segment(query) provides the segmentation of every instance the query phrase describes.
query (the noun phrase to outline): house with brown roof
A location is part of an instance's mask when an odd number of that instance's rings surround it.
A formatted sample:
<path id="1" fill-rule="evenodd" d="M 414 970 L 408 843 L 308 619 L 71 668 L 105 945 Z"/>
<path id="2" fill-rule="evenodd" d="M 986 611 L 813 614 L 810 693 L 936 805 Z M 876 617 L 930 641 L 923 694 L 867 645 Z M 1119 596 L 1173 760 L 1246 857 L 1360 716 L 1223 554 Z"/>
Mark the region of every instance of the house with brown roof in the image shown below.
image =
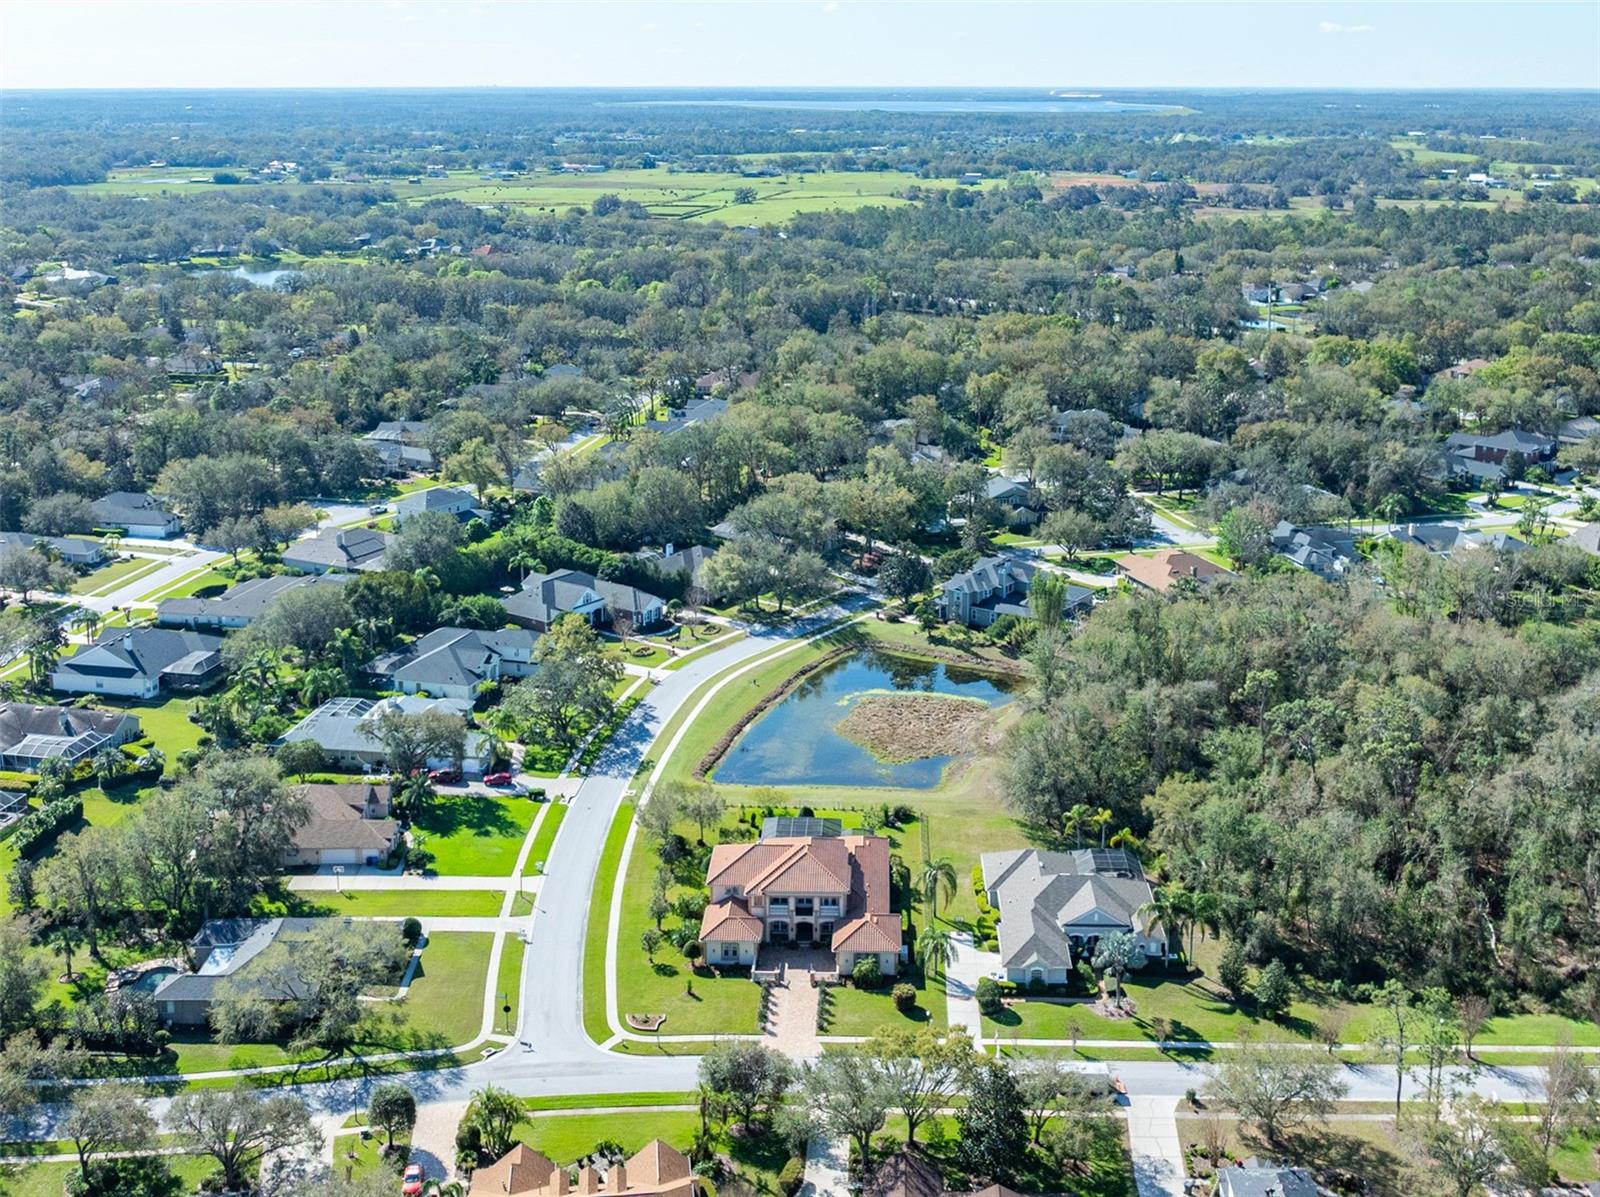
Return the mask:
<path id="1" fill-rule="evenodd" d="M 883 837 L 868 835 L 820 836 L 771 836 L 750 843 L 720 844 L 713 848 L 707 879 L 709 898 L 699 933 L 708 965 L 753 967 L 762 944 L 828 947 L 839 973 L 848 975 L 861 960 L 873 958 L 886 976 L 898 972 L 902 919 L 891 910 L 889 844 Z"/>
<path id="2" fill-rule="evenodd" d="M 474 1172 L 468 1197 L 601 1197 L 697 1197 L 701 1189 L 687 1157 L 658 1138 L 650 1142 L 626 1161 L 614 1163 L 603 1171 L 590 1162 L 577 1170 L 575 1181 L 566 1166 L 558 1166 L 546 1156 L 522 1143 L 516 1146 L 501 1159 Z"/>
<path id="3" fill-rule="evenodd" d="M 1222 577 L 1234 577 L 1232 572 L 1196 554 L 1180 549 L 1163 549 L 1148 557 L 1130 553 L 1114 561 L 1118 571 L 1136 585 L 1161 593 L 1167 592 L 1181 580 L 1190 579 L 1202 584 L 1211 582 Z"/>
<path id="4" fill-rule="evenodd" d="M 291 846 L 285 852 L 282 863 L 287 867 L 315 867 L 327 865 L 383 865 L 400 845 L 400 826 L 391 816 L 391 787 L 386 784 L 358 783 L 308 784 L 296 787 L 296 793 L 306 804 L 310 813 L 306 822 L 294 830 Z"/>
<path id="5" fill-rule="evenodd" d="M 910 1149 L 904 1149 L 882 1158 L 861 1190 L 863 1197 L 959 1197 L 945 1186 L 943 1173 L 927 1158 Z M 960 1195 L 960 1197 L 1020 1197 L 1016 1192 L 1004 1186 L 996 1184 L 974 1193 Z"/>

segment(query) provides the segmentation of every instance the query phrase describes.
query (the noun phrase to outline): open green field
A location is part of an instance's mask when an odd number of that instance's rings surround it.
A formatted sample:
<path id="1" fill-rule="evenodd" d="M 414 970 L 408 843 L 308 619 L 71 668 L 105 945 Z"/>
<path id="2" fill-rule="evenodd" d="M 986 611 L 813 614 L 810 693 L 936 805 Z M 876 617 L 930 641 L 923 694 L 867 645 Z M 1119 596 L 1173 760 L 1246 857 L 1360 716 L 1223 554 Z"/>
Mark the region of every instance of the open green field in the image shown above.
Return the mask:
<path id="1" fill-rule="evenodd" d="M 953 178 L 923 180 L 905 172 L 799 172 L 772 177 L 748 177 L 732 172 L 693 172 L 658 166 L 654 169 L 614 170 L 585 174 L 552 174 L 539 171 L 509 180 L 491 179 L 472 171 L 453 172 L 445 179 L 369 179 L 370 184 L 390 187 L 398 199 L 413 203 L 442 197 L 480 206 L 505 205 L 560 214 L 574 207 L 588 207 L 599 195 L 610 194 L 643 205 L 651 215 L 669 218 L 723 221 L 732 224 L 776 224 L 802 213 L 907 203 L 901 195 L 908 187 L 949 190 L 957 185 Z M 90 194 L 137 196 L 198 194 L 213 189 L 246 190 L 299 189 L 299 183 L 244 185 L 211 183 L 212 169 L 144 167 L 110 172 L 107 181 L 68 188 Z M 756 192 L 753 202 L 738 203 L 735 193 L 747 188 Z M 980 187 L 1003 187 L 1003 180 L 986 179 Z"/>
<path id="2" fill-rule="evenodd" d="M 441 875 L 509 876 L 516 864 L 520 846 L 541 805 L 521 796 L 473 793 L 461 795 L 440 795 L 416 821 L 413 831 L 420 845 L 436 857 L 431 869 Z"/>
<path id="3" fill-rule="evenodd" d="M 42 1162 L 0 1168 L 0 1191 L 8 1197 L 61 1197 L 66 1181 L 79 1170 L 75 1162 Z M 175 1156 L 168 1159 L 169 1167 L 192 1191 L 216 1169 L 216 1161 L 209 1156 Z"/>

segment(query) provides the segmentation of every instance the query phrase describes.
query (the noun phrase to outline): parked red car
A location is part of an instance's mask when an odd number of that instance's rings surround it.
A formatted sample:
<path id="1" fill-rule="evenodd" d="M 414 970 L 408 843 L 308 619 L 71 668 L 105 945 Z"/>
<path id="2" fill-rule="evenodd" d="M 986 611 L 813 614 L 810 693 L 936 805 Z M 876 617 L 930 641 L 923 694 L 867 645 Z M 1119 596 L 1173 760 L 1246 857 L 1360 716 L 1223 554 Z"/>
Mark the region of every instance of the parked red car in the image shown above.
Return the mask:
<path id="1" fill-rule="evenodd" d="M 440 784 L 455 784 L 461 781 L 460 773 L 452 769 L 440 769 L 430 771 L 429 776 L 430 781 Z"/>
<path id="2" fill-rule="evenodd" d="M 407 1166 L 403 1175 L 401 1192 L 403 1197 L 420 1197 L 425 1183 L 425 1173 L 421 1164 L 413 1163 Z"/>
<path id="3" fill-rule="evenodd" d="M 513 773 L 506 771 L 488 773 L 484 778 L 485 785 L 493 786 L 508 786 L 513 784 Z"/>

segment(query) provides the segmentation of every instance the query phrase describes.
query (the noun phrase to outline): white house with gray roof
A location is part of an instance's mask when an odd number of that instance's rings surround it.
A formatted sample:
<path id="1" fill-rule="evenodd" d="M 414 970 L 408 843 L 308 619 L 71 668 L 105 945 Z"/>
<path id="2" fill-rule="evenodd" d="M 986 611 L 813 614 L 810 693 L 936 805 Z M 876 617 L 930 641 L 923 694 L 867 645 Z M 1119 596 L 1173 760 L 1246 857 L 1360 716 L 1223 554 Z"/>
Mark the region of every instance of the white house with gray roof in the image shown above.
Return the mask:
<path id="1" fill-rule="evenodd" d="M 1037 567 L 1013 558 L 992 556 L 979 559 L 971 569 L 953 576 L 941 584 L 937 605 L 940 617 L 948 622 L 959 622 L 969 626 L 986 627 L 1005 614 L 1028 619 L 1032 614 L 1027 597 Z M 1064 600 L 1064 613 L 1070 616 L 1087 612 L 1093 604 L 1093 592 L 1081 586 L 1068 585 Z"/>
<path id="2" fill-rule="evenodd" d="M 483 686 L 505 677 L 518 678 L 529 676 L 535 670 L 534 653 L 539 634 L 525 629 L 482 630 L 458 628 L 438 628 L 399 650 L 376 658 L 365 667 L 378 686 L 411 694 L 424 693 L 436 697 L 472 701 Z"/>
<path id="3" fill-rule="evenodd" d="M 1166 931 L 1141 911 L 1154 894 L 1135 855 L 1125 850 L 1093 848 L 1064 852 L 1031 849 L 984 853 L 981 858 L 982 881 L 989 901 L 999 913 L 1000 956 L 1007 979 L 1021 986 L 1037 981 L 1053 985 L 1067 984 L 1075 958 L 1091 959 L 1100 939 L 1118 933 L 1133 934 L 1148 959 L 1160 959 L 1168 953 Z"/>
<path id="4" fill-rule="evenodd" d="M 470 726 L 472 702 L 465 700 L 409 695 L 378 700 L 343 696 L 329 700 L 311 712 L 282 737 L 281 743 L 310 741 L 318 744 L 336 768 L 366 773 L 381 772 L 387 769 L 387 750 L 376 729 L 384 714 L 391 711 L 407 715 L 435 711 L 459 717 Z M 468 727 L 460 769 L 467 777 L 481 777 L 490 763 L 489 739 Z M 457 761 L 434 757 L 426 762 L 428 769 L 456 769 Z"/>
<path id="5" fill-rule="evenodd" d="M 383 568 L 385 555 L 394 538 L 391 534 L 364 528 L 327 528 L 292 543 L 283 553 L 282 562 L 286 567 L 314 574 L 336 571 L 354 572 L 379 570 Z"/>
<path id="6" fill-rule="evenodd" d="M 204 628 L 220 630 L 246 627 L 263 613 L 277 597 L 287 591 L 313 585 L 343 585 L 351 579 L 348 574 L 331 573 L 324 575 L 285 574 L 246 580 L 211 598 L 184 598 L 164 600 L 157 605 L 156 620 L 161 625 L 196 630 Z"/>
<path id="7" fill-rule="evenodd" d="M 139 737 L 141 725 L 136 717 L 125 713 L 74 707 L 50 706 L 5 702 L 0 704 L 0 767 L 21 772 L 35 772 L 47 760 L 58 759 L 74 764 L 107 747 L 117 747 Z"/>
<path id="8" fill-rule="evenodd" d="M 137 698 L 154 698 L 164 690 L 190 691 L 203 689 L 222 678 L 221 637 L 196 632 L 144 627 L 116 629 L 102 633 L 93 644 L 58 662 L 50 676 L 52 689 L 66 693 L 101 694 Z"/>
<path id="9" fill-rule="evenodd" d="M 148 493 L 118 491 L 104 496 L 91 504 L 91 514 L 97 528 L 119 528 L 131 537 L 164 539 L 176 535 L 181 529 L 180 519 Z"/>
<path id="10" fill-rule="evenodd" d="M 640 631 L 664 620 L 665 604 L 660 597 L 631 586 L 574 570 L 561 570 L 553 573 L 529 575 L 519 592 L 506 600 L 504 606 L 512 622 L 544 632 L 564 614 L 575 614 L 596 626 L 613 623 L 619 613 L 626 614 Z"/>
<path id="11" fill-rule="evenodd" d="M 0 551 L 15 549 L 28 550 L 41 548 L 67 565 L 97 565 L 104 559 L 105 553 L 103 545 L 97 541 L 74 537 L 39 536 L 21 532 L 0 532 Z"/>
<path id="12" fill-rule="evenodd" d="M 478 510 L 475 498 L 469 491 L 451 487 L 435 487 L 414 491 L 402 497 L 394 504 L 397 524 L 407 518 L 426 513 L 437 513 L 451 515 L 461 520 L 488 513 Z"/>
<path id="13" fill-rule="evenodd" d="M 1262 1166 L 1251 1159 L 1242 1166 L 1231 1166 L 1218 1169 L 1216 1176 L 1216 1197 L 1318 1197 L 1321 1192 L 1312 1173 L 1302 1168 L 1282 1166 Z"/>

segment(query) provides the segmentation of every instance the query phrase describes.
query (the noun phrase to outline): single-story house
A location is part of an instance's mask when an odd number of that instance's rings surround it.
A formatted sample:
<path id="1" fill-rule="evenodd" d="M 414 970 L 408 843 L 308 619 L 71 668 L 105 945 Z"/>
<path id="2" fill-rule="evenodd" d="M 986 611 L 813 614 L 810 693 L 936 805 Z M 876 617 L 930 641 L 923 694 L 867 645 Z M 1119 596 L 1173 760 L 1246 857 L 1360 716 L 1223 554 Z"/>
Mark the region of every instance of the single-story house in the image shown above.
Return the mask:
<path id="1" fill-rule="evenodd" d="M 597 578 L 593 575 L 570 569 L 544 574 L 530 574 L 519 592 L 504 602 L 508 617 L 517 624 L 545 632 L 561 615 L 576 614 L 596 626 L 613 623 L 619 613 L 632 619 L 634 628 L 642 630 L 662 622 L 665 616 L 665 603 L 660 597 L 621 583 Z"/>
<path id="2" fill-rule="evenodd" d="M 885 976 L 898 972 L 902 923 L 891 907 L 888 840 L 875 835 L 821 836 L 766 836 L 754 842 L 715 845 L 707 872 L 709 900 L 699 933 L 708 965 L 754 967 L 761 944 L 827 945 L 839 974 L 849 974 L 861 959 L 875 959 Z"/>
<path id="3" fill-rule="evenodd" d="M 65 693 L 104 694 L 138 698 L 153 698 L 165 690 L 200 691 L 222 679 L 221 637 L 192 631 L 143 627 L 114 629 L 102 633 L 93 644 L 58 662 L 51 674 L 51 688 Z"/>
<path id="4" fill-rule="evenodd" d="M 215 1006 L 233 984 L 247 981 L 251 975 L 271 968 L 276 975 L 280 965 L 289 966 L 273 979 L 284 999 L 304 996 L 304 982 L 294 974 L 292 943 L 309 937 L 324 920 L 309 918 L 238 918 L 206 921 L 188 944 L 193 971 L 172 973 L 151 992 L 158 1014 L 164 1025 L 199 1029 L 208 1025 Z"/>
<path id="5" fill-rule="evenodd" d="M 465 520 L 476 516 L 487 517 L 487 513 L 479 509 L 473 495 L 468 491 L 451 487 L 434 487 L 415 491 L 401 497 L 394 505 L 397 524 L 406 518 L 427 513 L 440 513 L 454 516 L 458 519 Z"/>
<path id="6" fill-rule="evenodd" d="M 1217 1169 L 1215 1197 L 1319 1197 L 1321 1190 L 1311 1172 L 1302 1168 L 1283 1166 L 1263 1166 L 1252 1160 L 1246 1162 L 1244 1166 L 1228 1166 Z"/>
<path id="7" fill-rule="evenodd" d="M 1592 555 L 1600 556 L 1600 521 L 1596 521 L 1584 525 L 1568 534 L 1564 539 L 1562 543 L 1570 544 Z"/>
<path id="8" fill-rule="evenodd" d="M 1461 360 L 1446 368 L 1442 372 L 1445 378 L 1452 380 L 1464 379 L 1491 365 L 1491 361 L 1482 357 Z"/>
<path id="9" fill-rule="evenodd" d="M 1075 958 L 1091 959 L 1100 938 L 1119 933 L 1133 933 L 1147 959 L 1161 959 L 1168 951 L 1166 931 L 1143 910 L 1154 894 L 1135 855 L 1127 850 L 1095 848 L 1064 852 L 1030 849 L 983 853 L 981 857 L 983 884 L 989 901 L 999 913 L 1000 956 L 1008 980 L 1023 985 L 1038 981 L 1053 985 L 1066 984 Z"/>
<path id="10" fill-rule="evenodd" d="M 1004 614 L 1028 619 L 1033 615 L 1026 598 L 1037 567 L 1017 559 L 994 556 L 979 559 L 970 570 L 953 576 L 941 584 L 937 605 L 939 616 L 947 622 L 959 622 L 970 626 L 987 627 Z M 1072 617 L 1087 612 L 1093 605 L 1094 593 L 1084 587 L 1068 585 L 1064 602 L 1064 613 Z"/>
<path id="11" fill-rule="evenodd" d="M 958 1194 L 947 1188 L 941 1170 L 926 1157 L 914 1150 L 903 1148 L 881 1159 L 861 1190 L 862 1197 L 1021 1197 L 1015 1191 L 1005 1186 L 996 1184 L 979 1191 Z"/>
<path id="12" fill-rule="evenodd" d="M 1450 523 L 1408 524 L 1396 527 L 1388 537 L 1402 544 L 1414 545 L 1447 559 L 1454 553 L 1485 547 L 1504 552 L 1520 553 L 1531 549 L 1527 543 L 1503 531 L 1489 534 Z"/>
<path id="13" fill-rule="evenodd" d="M 82 538 L 72 537 L 39 536 L 22 532 L 0 532 L 0 551 L 17 549 L 28 550 L 42 547 L 46 552 L 68 565 L 85 566 L 99 564 L 104 558 L 104 548 L 99 542 Z"/>
<path id="14" fill-rule="evenodd" d="M 1179 549 L 1162 549 L 1149 557 L 1131 553 L 1115 560 L 1118 571 L 1136 585 L 1164 594 L 1181 581 L 1189 580 L 1199 584 L 1209 584 L 1220 578 L 1235 577 L 1232 572 L 1194 553 Z"/>
<path id="15" fill-rule="evenodd" d="M 140 737 L 140 723 L 136 716 L 120 712 L 73 707 L 45 706 L 12 702 L 0 703 L 0 767 L 20 772 L 36 772 L 45 761 L 55 759 L 76 763 L 107 747 L 118 747 Z"/>
<path id="16" fill-rule="evenodd" d="M 181 528 L 181 522 L 177 516 L 163 507 L 159 501 L 147 493 L 119 491 L 104 496 L 91 504 L 91 512 L 96 528 L 119 528 L 131 537 L 163 539 L 177 535 Z"/>
<path id="17" fill-rule="evenodd" d="M 753 389 L 760 382 L 760 373 L 752 371 L 739 371 L 719 370 L 705 373 L 697 377 L 694 381 L 695 393 L 701 397 L 709 397 L 718 392 L 745 391 Z"/>
<path id="18" fill-rule="evenodd" d="M 313 585 L 342 585 L 350 580 L 347 574 L 308 575 L 287 574 L 250 579 L 239 583 L 214 598 L 185 598 L 164 600 L 157 605 L 156 620 L 160 625 L 193 629 L 235 629 L 248 626 L 280 595 L 287 591 Z"/>
<path id="19" fill-rule="evenodd" d="M 716 552 L 715 548 L 697 544 L 680 549 L 668 543 L 661 552 L 647 551 L 637 554 L 639 559 L 653 563 L 662 574 L 686 575 L 690 585 L 701 586 L 705 562 Z"/>
<path id="20" fill-rule="evenodd" d="M 329 865 L 382 865 L 388 861 L 400 844 L 400 826 L 391 816 L 391 786 L 358 781 L 354 783 L 304 784 L 294 790 L 310 809 L 308 820 L 294 830 L 291 848 L 285 852 L 282 863 L 287 867 L 315 867 Z"/>
<path id="21" fill-rule="evenodd" d="M 1600 420 L 1593 416 L 1586 415 L 1567 420 L 1561 426 L 1558 431 L 1558 440 L 1563 443 L 1572 444 L 1582 443 L 1600 434 Z"/>
<path id="22" fill-rule="evenodd" d="M 1327 526 L 1301 528 L 1281 520 L 1271 533 L 1274 548 L 1294 564 L 1328 580 L 1342 580 L 1355 566 L 1357 559 L 1353 535 Z"/>
<path id="23" fill-rule="evenodd" d="M 377 686 L 413 694 L 424 692 L 435 697 L 473 701 L 483 685 L 507 677 L 526 677 L 534 671 L 534 653 L 539 633 L 521 629 L 479 630 L 447 627 L 435 629 L 403 648 L 374 659 L 365 667 Z"/>
<path id="24" fill-rule="evenodd" d="M 293 542 L 283 553 L 282 562 L 287 567 L 308 573 L 317 574 L 333 571 L 370 571 L 382 569 L 385 555 L 394 538 L 391 534 L 364 528 L 335 529 L 326 528 Z"/>
<path id="25" fill-rule="evenodd" d="M 549 1158 L 525 1144 L 517 1144 L 504 1157 L 473 1172 L 468 1197 L 623 1197 L 698 1197 L 704 1190 L 687 1157 L 660 1139 L 653 1139 L 625 1161 L 618 1161 L 603 1170 L 590 1162 L 577 1169 L 576 1180 L 572 1180 L 566 1167 L 554 1164 Z"/>
<path id="26" fill-rule="evenodd" d="M 376 732 L 377 721 L 389 710 L 410 715 L 434 710 L 459 716 L 468 726 L 460 769 L 466 777 L 481 777 L 490 764 L 489 739 L 470 728 L 472 705 L 470 701 L 409 695 L 376 700 L 351 697 L 332 698 L 315 709 L 281 738 L 283 743 L 307 740 L 317 743 L 335 767 L 368 773 L 385 771 L 388 751 Z M 429 769 L 454 769 L 458 762 L 433 757 L 426 762 Z"/>

